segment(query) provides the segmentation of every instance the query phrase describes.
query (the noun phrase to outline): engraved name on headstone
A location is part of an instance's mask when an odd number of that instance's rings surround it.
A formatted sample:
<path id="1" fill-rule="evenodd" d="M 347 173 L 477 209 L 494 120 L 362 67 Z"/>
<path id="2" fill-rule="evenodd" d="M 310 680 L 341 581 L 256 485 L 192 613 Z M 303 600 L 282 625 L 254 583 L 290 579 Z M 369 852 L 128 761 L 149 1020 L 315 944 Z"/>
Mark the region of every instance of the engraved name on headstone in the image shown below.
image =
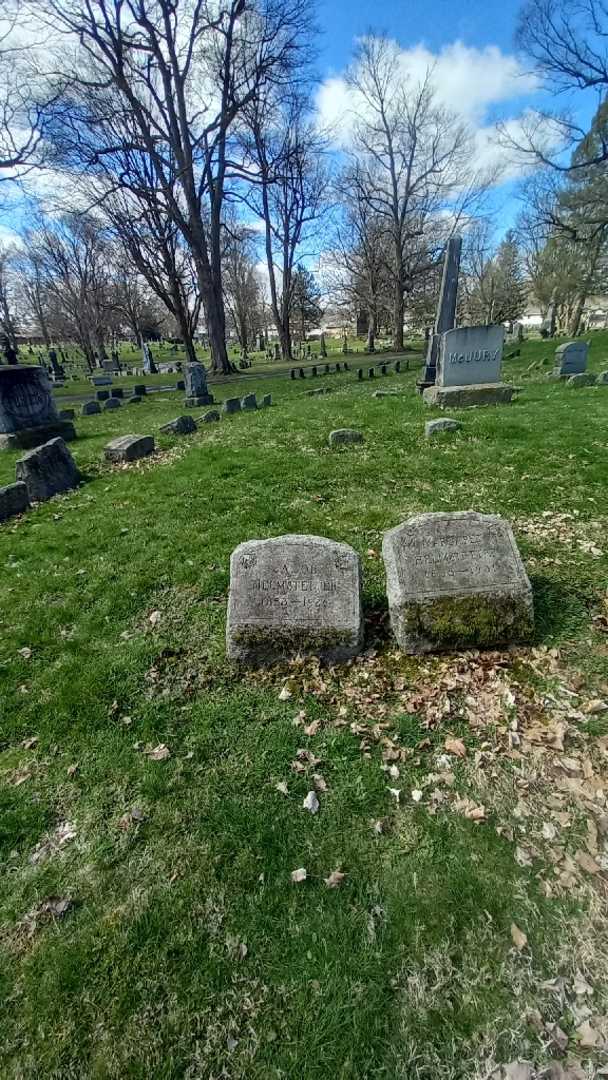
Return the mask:
<path id="1" fill-rule="evenodd" d="M 409 654 L 454 648 L 488 646 L 529 638 L 533 627 L 533 611 L 531 587 L 509 523 L 498 516 L 467 512 L 421 514 L 384 534 L 383 547 L 391 623 L 399 645 Z"/>
<path id="2" fill-rule="evenodd" d="M 298 654 L 313 654 L 332 661 L 348 659 L 360 651 L 363 634 L 361 602 L 361 573 L 359 556 L 350 546 L 319 537 L 293 534 L 266 540 L 254 540 L 242 544 L 232 553 L 230 568 L 230 589 L 227 629 L 227 651 L 230 658 L 250 664 L 270 662 Z"/>
<path id="3" fill-rule="evenodd" d="M 479 384 L 500 383 L 501 367 L 504 338 L 504 326 L 489 326 L 467 327 L 451 330 L 443 334 L 437 371 L 437 384 L 441 386 L 458 386 Z"/>

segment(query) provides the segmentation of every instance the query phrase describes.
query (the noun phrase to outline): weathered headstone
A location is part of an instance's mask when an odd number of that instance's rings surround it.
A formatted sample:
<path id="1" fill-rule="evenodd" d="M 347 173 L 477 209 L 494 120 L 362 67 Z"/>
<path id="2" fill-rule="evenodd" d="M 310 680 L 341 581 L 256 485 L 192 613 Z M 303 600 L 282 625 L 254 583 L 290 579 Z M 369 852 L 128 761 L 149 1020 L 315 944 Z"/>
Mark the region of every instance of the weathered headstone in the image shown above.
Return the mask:
<path id="1" fill-rule="evenodd" d="M 199 417 L 197 422 L 208 423 L 215 422 L 220 420 L 220 415 L 219 411 L 215 410 L 211 410 L 203 415 L 204 416 Z"/>
<path id="2" fill-rule="evenodd" d="M 425 438 L 431 438 L 438 434 L 448 431 L 450 432 L 460 429 L 462 426 L 460 422 L 453 419 L 444 418 L 432 420 L 425 423 Z"/>
<path id="3" fill-rule="evenodd" d="M 103 402 L 103 406 L 104 410 L 115 410 L 121 408 L 122 402 L 117 398 L 111 397 Z"/>
<path id="4" fill-rule="evenodd" d="M 121 399 L 121 401 L 124 397 L 124 388 L 120 387 L 115 387 L 110 392 L 110 396 L 114 398 Z"/>
<path id="5" fill-rule="evenodd" d="M 145 384 L 135 384 L 133 387 L 133 395 L 141 397 L 146 395 L 147 389 Z"/>
<path id="6" fill-rule="evenodd" d="M 52 397 L 51 384 L 46 372 L 42 367 L 30 365 L 15 365 L 0 368 L 0 449 L 24 449 L 37 446 L 47 441 L 53 435 L 60 435 L 67 441 L 74 439 L 76 435 L 72 422 L 60 419 Z"/>
<path id="7" fill-rule="evenodd" d="M 204 365 L 199 363 L 192 363 L 184 365 L 184 379 L 186 390 L 186 394 L 185 403 L 186 407 L 198 407 L 213 404 L 213 396 L 208 392 L 207 381 L 207 374 Z"/>
<path id="8" fill-rule="evenodd" d="M 63 409 L 59 411 L 59 416 L 60 420 L 65 421 L 73 421 L 75 418 L 75 409 Z"/>
<path id="9" fill-rule="evenodd" d="M 555 349 L 555 363 L 554 374 L 559 377 L 566 378 L 572 375 L 586 372 L 588 355 L 588 344 L 581 340 L 564 343 Z"/>
<path id="10" fill-rule="evenodd" d="M 347 545 L 316 536 L 287 535 L 267 540 L 254 540 L 242 544 L 232 553 L 230 567 L 230 587 L 227 628 L 227 651 L 230 658 L 246 664 L 270 663 L 299 654 L 315 655 L 331 662 L 345 660 L 359 653 L 363 640 L 363 623 L 361 601 L 361 571 L 359 555 Z"/>
<path id="11" fill-rule="evenodd" d="M 91 376 L 90 381 L 93 386 L 110 386 L 113 384 L 113 380 L 111 376 L 106 375 L 102 376 Z"/>
<path id="12" fill-rule="evenodd" d="M 224 401 L 223 406 L 223 411 L 228 414 L 235 413 L 241 411 L 241 400 L 238 398 L 229 398 Z"/>
<path id="13" fill-rule="evenodd" d="M 608 369 L 598 374 L 597 381 L 598 385 L 604 385 L 608 384 Z"/>
<path id="14" fill-rule="evenodd" d="M 257 409 L 257 401 L 255 392 L 244 396 L 241 400 L 241 409 L 244 411 L 252 411 Z"/>
<path id="15" fill-rule="evenodd" d="M 435 385 L 424 389 L 423 398 L 426 403 L 440 407 L 468 407 L 478 405 L 510 403 L 514 387 L 500 382 L 504 331 L 503 325 L 465 327 L 449 331 L 442 335 Z"/>
<path id="16" fill-rule="evenodd" d="M 597 376 L 593 373 L 584 371 L 585 372 L 576 373 L 568 376 L 566 380 L 566 385 L 573 388 L 591 386 L 596 384 L 597 380 Z"/>
<path id="17" fill-rule="evenodd" d="M 104 402 L 110 399 L 110 391 L 103 389 L 105 390 L 96 390 L 96 400 L 99 402 Z"/>
<path id="18" fill-rule="evenodd" d="M 272 394 L 267 394 L 262 397 L 261 406 L 263 408 L 272 406 Z"/>
<path id="19" fill-rule="evenodd" d="M 128 405 L 139 404 L 143 401 L 143 397 L 140 395 L 134 395 L 126 399 Z"/>
<path id="20" fill-rule="evenodd" d="M 81 415 L 85 416 L 97 414 L 101 412 L 101 407 L 98 401 L 91 401 L 83 403 L 81 407 Z"/>
<path id="21" fill-rule="evenodd" d="M 533 607 L 531 587 L 509 523 L 499 516 L 465 512 L 420 514 L 386 533 L 383 540 L 383 556 L 386 570 L 390 620 L 396 639 L 403 650 L 411 654 L 468 647 L 486 647 L 528 639 L 533 631 Z"/>
<path id="22" fill-rule="evenodd" d="M 364 435 L 355 429 L 337 429 L 331 432 L 329 436 L 329 446 L 333 447 L 345 445 L 360 444 L 364 442 Z"/>
<path id="23" fill-rule="evenodd" d="M 5 487 L 0 487 L 0 522 L 3 522 L 16 515 L 22 513 L 28 509 L 30 502 L 26 484 L 22 480 Z"/>
<path id="24" fill-rule="evenodd" d="M 30 501 L 44 501 L 57 494 L 77 487 L 80 481 L 80 474 L 70 451 L 61 437 L 57 437 L 36 448 L 31 450 L 16 462 L 16 479 L 25 483 Z"/>
<path id="25" fill-rule="evenodd" d="M 182 435 L 193 433 L 197 431 L 197 425 L 191 416 L 187 415 L 178 417 L 160 428 L 161 432 Z"/>
<path id="26" fill-rule="evenodd" d="M 147 456 L 153 452 L 155 447 L 153 436 L 146 436 L 130 434 L 118 437 L 105 446 L 105 456 L 107 460 L 115 463 L 130 462 Z"/>
<path id="27" fill-rule="evenodd" d="M 186 383 L 185 385 L 185 380 L 181 379 L 176 381 L 176 390 L 179 391 L 185 391 Z"/>

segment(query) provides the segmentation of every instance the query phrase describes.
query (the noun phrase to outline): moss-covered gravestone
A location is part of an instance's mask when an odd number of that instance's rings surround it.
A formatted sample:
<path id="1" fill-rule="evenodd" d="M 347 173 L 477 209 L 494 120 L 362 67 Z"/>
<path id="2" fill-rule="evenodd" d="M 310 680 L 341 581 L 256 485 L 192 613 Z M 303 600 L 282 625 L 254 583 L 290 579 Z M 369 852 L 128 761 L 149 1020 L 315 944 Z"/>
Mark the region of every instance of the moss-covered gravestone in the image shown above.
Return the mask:
<path id="1" fill-rule="evenodd" d="M 363 625 L 361 603 L 361 572 L 359 556 L 349 545 L 310 535 L 287 535 L 271 539 L 247 541 L 236 548 L 231 557 L 227 634 L 227 650 L 229 658 L 251 665 L 270 663 L 299 654 L 312 654 L 331 662 L 349 659 L 360 651 L 363 639 Z"/>
<path id="2" fill-rule="evenodd" d="M 400 647 L 410 654 L 475 647 L 486 647 L 529 639 L 533 629 L 532 590 L 509 523 L 499 516 L 465 512 L 420 514 L 385 534 L 383 544 L 391 625 Z"/>
<path id="3" fill-rule="evenodd" d="M 65 441 L 73 440 L 76 436 L 73 423 L 60 419 L 52 397 L 51 385 L 46 372 L 42 367 L 31 365 L 16 365 L 0 368 L 0 449 L 26 449 L 43 444 L 53 436 L 61 436 Z"/>

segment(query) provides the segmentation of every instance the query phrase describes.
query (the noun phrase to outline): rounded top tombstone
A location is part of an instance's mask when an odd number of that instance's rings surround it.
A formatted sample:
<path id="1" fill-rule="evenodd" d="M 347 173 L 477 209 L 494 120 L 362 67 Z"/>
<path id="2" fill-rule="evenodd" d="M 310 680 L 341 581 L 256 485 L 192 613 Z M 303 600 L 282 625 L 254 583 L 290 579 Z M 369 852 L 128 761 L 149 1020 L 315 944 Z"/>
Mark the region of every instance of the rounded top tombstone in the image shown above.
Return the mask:
<path id="1" fill-rule="evenodd" d="M 0 434 L 10 434 L 32 428 L 59 423 L 59 417 L 52 397 L 50 381 L 45 370 L 41 366 L 27 365 L 19 365 L 0 368 Z"/>

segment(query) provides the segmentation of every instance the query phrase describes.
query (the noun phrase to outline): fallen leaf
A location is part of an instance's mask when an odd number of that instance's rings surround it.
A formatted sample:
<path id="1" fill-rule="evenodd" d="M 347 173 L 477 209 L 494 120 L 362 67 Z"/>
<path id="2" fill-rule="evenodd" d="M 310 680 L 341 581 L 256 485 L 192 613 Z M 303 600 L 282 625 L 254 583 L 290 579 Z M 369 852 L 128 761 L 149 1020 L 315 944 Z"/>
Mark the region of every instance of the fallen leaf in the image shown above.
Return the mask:
<path id="1" fill-rule="evenodd" d="M 527 944 L 528 939 L 525 933 L 517 927 L 516 923 L 511 923 L 511 936 L 514 944 L 520 952 Z"/>
<path id="2" fill-rule="evenodd" d="M 311 789 L 307 794 L 303 802 L 303 808 L 314 815 L 318 812 L 320 805 L 315 791 Z"/>
<path id="3" fill-rule="evenodd" d="M 578 850 L 574 857 L 579 866 L 588 873 L 595 874 L 599 872 L 600 868 L 597 862 L 588 854 L 582 850 Z"/>
<path id="4" fill-rule="evenodd" d="M 31 648 L 26 646 L 18 650 L 18 654 L 24 659 L 30 659 L 32 655 L 32 651 Z"/>
<path id="5" fill-rule="evenodd" d="M 345 873 L 340 871 L 336 869 L 326 878 L 323 880 L 328 888 L 338 888 L 341 884 L 346 876 Z"/>
<path id="6" fill-rule="evenodd" d="M 289 700 L 293 695 L 286 684 L 281 690 L 278 696 L 280 701 L 284 701 Z"/>
<path id="7" fill-rule="evenodd" d="M 503 1067 L 504 1071 L 504 1080 L 532 1080 L 534 1073 L 530 1064 L 523 1062 L 512 1062 L 507 1064 Z"/>
<path id="8" fill-rule="evenodd" d="M 288 795 L 288 788 L 287 783 L 282 781 L 277 783 L 275 787 L 277 791 L 284 795 Z"/>
<path id="9" fill-rule="evenodd" d="M 171 753 L 170 749 L 164 744 L 158 744 L 156 747 L 144 750 L 144 754 L 152 760 L 159 761 L 163 761 L 170 757 Z"/>
<path id="10" fill-rule="evenodd" d="M 152 626 L 157 626 L 161 619 L 161 613 L 159 610 L 155 610 L 150 613 L 149 617 L 149 621 Z"/>
<path id="11" fill-rule="evenodd" d="M 291 879 L 293 883 L 299 883 L 305 881 L 307 877 L 307 872 L 305 868 L 301 867 L 291 872 Z"/>
<path id="12" fill-rule="evenodd" d="M 467 752 L 464 742 L 457 738 L 447 738 L 444 743 L 444 747 L 447 752 L 461 758 L 465 757 Z"/>
<path id="13" fill-rule="evenodd" d="M 598 1032 L 594 1029 L 588 1020 L 586 1020 L 575 1030 L 575 1036 L 580 1045 L 584 1047 L 594 1047 L 597 1043 L 600 1037 Z"/>
<path id="14" fill-rule="evenodd" d="M 309 737 L 311 737 L 317 734 L 320 725 L 319 720 L 314 720 L 308 725 L 304 727 L 304 734 Z"/>
<path id="15" fill-rule="evenodd" d="M 422 800 L 423 796 L 422 790 L 418 789 L 414 789 L 411 793 L 411 797 L 413 802 L 418 803 Z"/>

